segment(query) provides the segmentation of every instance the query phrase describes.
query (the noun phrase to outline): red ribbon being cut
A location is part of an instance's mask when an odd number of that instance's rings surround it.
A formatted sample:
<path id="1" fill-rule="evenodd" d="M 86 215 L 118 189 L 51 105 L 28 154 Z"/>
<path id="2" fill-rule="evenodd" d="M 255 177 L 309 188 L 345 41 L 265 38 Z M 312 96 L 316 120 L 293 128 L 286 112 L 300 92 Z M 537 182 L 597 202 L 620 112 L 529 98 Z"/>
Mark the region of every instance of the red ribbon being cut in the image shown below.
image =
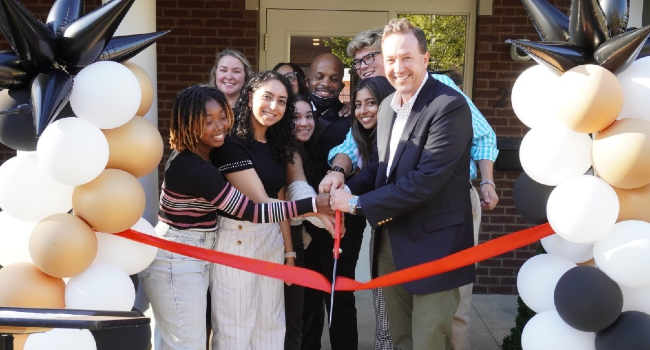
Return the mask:
<path id="1" fill-rule="evenodd" d="M 336 291 L 350 291 L 370 289 L 405 283 L 443 273 L 486 260 L 533 243 L 554 233 L 549 223 L 512 233 L 492 240 L 440 259 L 398 271 L 376 278 L 364 283 L 340 276 L 336 277 Z M 330 293 L 331 289 L 331 284 L 327 278 L 319 273 L 305 268 L 284 265 L 220 252 L 169 241 L 153 236 L 147 235 L 130 229 L 114 235 L 116 235 L 183 255 L 239 269 L 253 273 L 280 279 L 295 284 Z"/>

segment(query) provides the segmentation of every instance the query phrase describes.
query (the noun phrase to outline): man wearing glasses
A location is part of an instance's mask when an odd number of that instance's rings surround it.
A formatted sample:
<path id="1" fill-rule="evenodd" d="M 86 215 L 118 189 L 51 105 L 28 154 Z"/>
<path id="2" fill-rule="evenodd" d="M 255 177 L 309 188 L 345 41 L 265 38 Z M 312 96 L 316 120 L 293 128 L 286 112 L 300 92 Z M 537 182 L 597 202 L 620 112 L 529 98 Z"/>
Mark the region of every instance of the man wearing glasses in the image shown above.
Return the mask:
<path id="1" fill-rule="evenodd" d="M 431 74 L 433 78 L 451 87 L 463 95 L 469 105 L 472 117 L 473 136 L 470 154 L 470 179 L 477 179 L 477 164 L 482 178 L 480 189 L 483 200 L 481 200 L 474 186 L 470 188 L 472 207 L 475 245 L 477 244 L 481 218 L 481 210 L 492 210 L 496 205 L 499 199 L 496 192 L 493 180 L 493 164 L 498 154 L 496 146 L 496 136 L 484 117 L 469 98 L 464 94 L 447 75 Z M 374 29 L 359 33 L 348 45 L 347 50 L 348 55 L 354 58 L 351 64 L 361 79 L 377 76 L 386 76 L 381 48 L 382 29 Z M 471 306 L 472 283 L 460 288 L 461 299 L 459 307 L 453 319 L 452 350 L 469 350 L 469 322 Z M 373 289 L 373 295 L 376 317 L 375 350 L 394 349 L 391 338 L 385 308 L 383 295 L 381 289 Z M 328 158 L 332 167 L 342 167 L 347 174 L 354 172 L 356 167 L 358 154 L 353 140 L 350 136 L 344 143 L 332 149 L 329 154 Z M 337 188 L 343 185 L 344 178 L 337 172 L 332 172 L 321 182 L 321 188 Z M 370 251 L 371 261 L 374 252 Z"/>

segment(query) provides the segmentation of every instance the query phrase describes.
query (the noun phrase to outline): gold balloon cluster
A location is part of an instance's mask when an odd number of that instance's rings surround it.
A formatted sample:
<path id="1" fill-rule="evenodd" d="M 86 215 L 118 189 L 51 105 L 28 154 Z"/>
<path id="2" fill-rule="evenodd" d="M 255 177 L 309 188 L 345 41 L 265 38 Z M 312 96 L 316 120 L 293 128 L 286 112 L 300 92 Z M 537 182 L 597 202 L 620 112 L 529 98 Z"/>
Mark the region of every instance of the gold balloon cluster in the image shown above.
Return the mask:
<path id="1" fill-rule="evenodd" d="M 558 116 L 564 125 L 577 132 L 594 134 L 592 149 L 592 163 L 595 173 L 614 188 L 620 201 L 619 221 L 630 220 L 640 220 L 650 222 L 650 215 L 647 209 L 650 203 L 650 121 L 638 118 L 643 116 L 621 114 L 625 98 L 629 98 L 633 96 L 626 96 L 616 75 L 597 65 L 582 65 L 565 72 L 559 79 L 558 108 Z"/>
<path id="2" fill-rule="evenodd" d="M 125 63 L 127 67 L 137 76 L 142 92 L 142 99 L 136 116 L 122 126 L 112 129 L 102 130 L 109 144 L 109 160 L 105 170 L 93 180 L 75 187 L 72 196 L 72 213 L 61 213 L 52 215 L 39 222 L 32 232 L 29 242 L 29 250 L 33 263 L 15 263 L 0 269 L 0 307 L 65 308 L 65 285 L 63 278 L 72 277 L 86 270 L 94 261 L 98 248 L 98 241 L 94 230 L 107 233 L 121 232 L 132 227 L 143 215 L 146 201 L 144 189 L 137 178 L 144 176 L 157 169 L 163 153 L 163 142 L 157 127 L 143 117 L 152 105 L 154 93 L 153 85 L 145 70 L 133 63 Z"/>

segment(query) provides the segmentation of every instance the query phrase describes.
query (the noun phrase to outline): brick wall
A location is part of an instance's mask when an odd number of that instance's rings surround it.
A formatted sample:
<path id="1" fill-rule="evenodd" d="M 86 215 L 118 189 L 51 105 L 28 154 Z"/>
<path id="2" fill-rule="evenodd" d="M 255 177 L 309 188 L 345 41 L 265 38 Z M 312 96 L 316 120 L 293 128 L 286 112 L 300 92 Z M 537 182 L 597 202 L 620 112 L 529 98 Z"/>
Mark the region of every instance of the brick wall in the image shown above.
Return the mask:
<path id="1" fill-rule="evenodd" d="M 520 0 L 493 0 L 493 14 L 489 16 L 478 16 L 477 27 L 473 100 L 492 126 L 498 137 L 522 138 L 529 129 L 518 120 L 512 109 L 509 98 L 505 100 L 505 107 L 495 107 L 505 93 L 509 94 L 516 79 L 522 71 L 536 64 L 533 60 L 525 62 L 515 62 L 510 55 L 510 45 L 504 42 L 508 39 L 527 39 L 538 42 L 540 39 Z M 514 206 L 512 195 L 512 188 L 520 172 L 508 171 L 495 171 L 494 176 L 500 199 L 497 207 L 492 212 L 483 212 L 480 243 L 532 226 L 520 216 Z M 510 252 L 478 264 L 477 269 L 477 282 L 474 287 L 474 293 L 485 293 L 508 294 L 516 293 L 516 277 L 519 267 L 534 254 L 539 245 L 537 243 L 516 251 Z M 568 13 L 570 0 L 549 0 L 558 8 Z"/>
<path id="2" fill-rule="evenodd" d="M 236 48 L 244 53 L 256 69 L 259 24 L 257 11 L 244 10 L 244 0 L 157 0 L 157 30 L 174 29 L 171 33 L 159 41 L 157 48 L 158 69 L 159 129 L 166 143 L 169 132 L 169 116 L 174 98 L 179 90 L 191 84 L 207 82 L 216 52 L 228 47 Z M 474 88 L 473 96 L 476 104 L 486 117 L 499 137 L 523 137 L 528 130 L 515 116 L 507 98 L 505 107 L 494 107 L 504 92 L 511 91 L 514 81 L 521 72 L 535 63 L 531 61 L 521 63 L 512 60 L 509 53 L 509 45 L 504 43 L 506 39 L 526 38 L 532 40 L 540 40 L 519 0 L 493 0 L 493 16 L 478 16 Z M 516 273 L 523 262 L 535 253 L 538 243 L 524 248 L 478 264 L 475 293 L 494 293 L 507 294 L 516 293 Z M 520 172 L 504 172 L 498 171 L 494 174 L 500 198 L 498 206 L 491 212 L 484 213 L 480 241 L 484 242 L 530 226 L 517 212 L 513 205 L 512 187 Z M 53 0 L 23 0 L 26 6 L 36 14 L 41 20 L 45 20 Z M 15 155 L 14 151 L 0 144 L 0 163 Z M 557 7 L 567 12 L 570 0 L 549 0 Z M 101 0 L 86 0 L 86 12 L 101 5 Z M 162 181 L 162 167 L 169 153 L 168 148 L 160 167 Z M 10 49 L 3 40 L 0 44 L 0 49 Z"/>

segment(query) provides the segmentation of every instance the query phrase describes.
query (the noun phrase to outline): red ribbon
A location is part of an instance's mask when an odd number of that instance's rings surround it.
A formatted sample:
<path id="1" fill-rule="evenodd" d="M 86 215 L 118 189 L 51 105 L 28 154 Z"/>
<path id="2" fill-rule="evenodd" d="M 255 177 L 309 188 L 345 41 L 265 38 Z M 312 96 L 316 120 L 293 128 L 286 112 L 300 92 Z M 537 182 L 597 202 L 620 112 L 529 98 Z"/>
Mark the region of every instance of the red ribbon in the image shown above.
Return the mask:
<path id="1" fill-rule="evenodd" d="M 512 233 L 437 260 L 394 272 L 363 283 L 341 276 L 336 277 L 336 291 L 351 291 L 378 288 L 404 283 L 436 275 L 486 260 L 533 243 L 554 233 L 549 223 Z M 169 241 L 129 229 L 116 235 L 180 254 L 258 274 L 280 279 L 290 283 L 299 285 L 326 292 L 331 292 L 331 284 L 323 275 L 308 269 L 274 263 L 220 252 Z"/>

